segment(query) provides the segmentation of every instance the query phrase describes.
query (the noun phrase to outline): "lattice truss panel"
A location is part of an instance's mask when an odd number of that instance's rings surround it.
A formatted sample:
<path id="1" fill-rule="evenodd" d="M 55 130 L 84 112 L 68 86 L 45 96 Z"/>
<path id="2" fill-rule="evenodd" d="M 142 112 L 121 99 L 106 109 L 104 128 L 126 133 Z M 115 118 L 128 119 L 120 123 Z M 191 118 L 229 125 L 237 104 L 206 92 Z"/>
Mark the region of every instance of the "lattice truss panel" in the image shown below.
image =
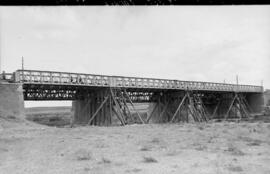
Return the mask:
<path id="1" fill-rule="evenodd" d="M 124 88 L 153 89 L 165 89 L 188 90 L 212 91 L 237 92 L 262 92 L 263 88 L 260 86 L 236 84 L 217 83 L 211 82 L 189 81 L 162 79 L 146 78 L 134 77 L 114 76 L 110 76 L 89 74 L 85 74 L 62 72 L 43 71 L 27 70 L 17 70 L 14 74 L 14 82 L 17 82 L 27 84 L 43 84 L 60 85 L 67 86 L 65 85 L 76 86 L 81 86 L 104 87 L 117 87 Z"/>

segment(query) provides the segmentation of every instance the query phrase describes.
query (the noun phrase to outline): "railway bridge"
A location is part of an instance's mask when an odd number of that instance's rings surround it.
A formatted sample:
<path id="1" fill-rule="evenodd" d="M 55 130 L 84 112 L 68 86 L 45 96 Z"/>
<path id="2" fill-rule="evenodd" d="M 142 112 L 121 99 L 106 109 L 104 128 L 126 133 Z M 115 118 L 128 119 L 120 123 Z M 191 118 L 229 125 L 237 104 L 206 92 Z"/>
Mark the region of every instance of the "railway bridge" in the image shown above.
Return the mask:
<path id="1" fill-rule="evenodd" d="M 211 119 L 229 119 L 234 118 L 239 119 L 250 118 L 253 113 L 260 112 L 263 101 L 263 87 L 259 86 L 206 82 L 147 78 L 116 76 L 100 75 L 76 73 L 32 70 L 16 70 L 8 79 L 10 83 L 14 83 L 22 85 L 23 91 L 23 100 L 72 100 L 72 110 L 74 123 L 78 123 L 94 125 L 110 125 L 115 117 L 121 125 L 133 123 L 140 123 L 145 124 L 151 122 L 159 123 L 174 122 L 186 122 L 193 121 L 198 122 L 207 121 Z M 145 103 L 149 103 L 148 111 L 146 115 L 139 112 L 134 105 L 137 103 Z"/>

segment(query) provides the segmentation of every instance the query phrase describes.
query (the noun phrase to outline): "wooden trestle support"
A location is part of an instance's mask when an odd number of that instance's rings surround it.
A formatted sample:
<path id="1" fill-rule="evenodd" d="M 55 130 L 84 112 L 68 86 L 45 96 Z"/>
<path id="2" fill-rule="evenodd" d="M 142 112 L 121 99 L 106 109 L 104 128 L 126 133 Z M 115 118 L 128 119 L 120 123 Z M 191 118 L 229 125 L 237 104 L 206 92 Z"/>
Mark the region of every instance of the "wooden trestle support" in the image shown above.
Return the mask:
<path id="1" fill-rule="evenodd" d="M 156 103 L 152 111 L 149 115 L 146 121 L 148 124 L 151 118 L 153 122 L 159 123 L 174 122 L 190 122 L 188 121 L 197 122 L 208 121 L 209 114 L 208 113 L 202 101 L 200 94 L 197 94 L 190 91 L 184 91 L 186 92 L 170 93 L 160 93 L 160 95 L 157 95 Z"/>
<path id="2" fill-rule="evenodd" d="M 78 123 L 92 125 L 108 126 L 115 122 L 115 118 L 122 125 L 137 123 L 141 124 L 150 123 L 162 123 L 185 122 L 206 122 L 211 119 L 236 119 L 249 118 L 250 116 L 251 109 L 244 95 L 239 93 L 217 94 L 199 93 L 201 92 L 191 91 L 158 91 L 150 93 L 140 94 L 140 92 L 135 93 L 142 96 L 137 96 L 123 88 L 106 88 L 104 89 L 98 89 L 88 92 L 84 100 L 78 100 L 73 102 L 73 115 L 74 115 L 72 123 Z M 135 107 L 133 102 L 150 102 L 147 116 L 143 116 Z"/>

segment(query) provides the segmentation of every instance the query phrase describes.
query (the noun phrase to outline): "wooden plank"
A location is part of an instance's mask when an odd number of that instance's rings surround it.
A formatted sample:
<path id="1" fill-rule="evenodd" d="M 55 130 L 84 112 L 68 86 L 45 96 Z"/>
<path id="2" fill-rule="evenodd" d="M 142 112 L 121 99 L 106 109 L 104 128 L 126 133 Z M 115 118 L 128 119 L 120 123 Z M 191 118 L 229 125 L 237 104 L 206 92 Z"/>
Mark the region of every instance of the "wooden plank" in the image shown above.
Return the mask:
<path id="1" fill-rule="evenodd" d="M 174 114 L 170 111 L 168 110 L 164 111 L 171 116 Z M 166 107 L 165 106 L 162 102 L 161 103 L 160 101 L 160 106 Z M 161 110 L 161 107 L 160 108 Z"/>
<path id="2" fill-rule="evenodd" d="M 244 102 L 242 98 L 240 97 L 238 97 L 239 106 L 242 110 L 242 111 L 246 116 L 248 119 L 250 116 L 250 115 Z"/>
<path id="3" fill-rule="evenodd" d="M 112 124 L 112 115 L 113 117 L 112 112 L 113 112 L 112 109 L 113 105 L 112 100 L 112 96 L 110 96 L 110 104 L 109 102 L 110 106 L 109 104 L 110 115 L 109 120 L 109 124 Z"/>
<path id="4" fill-rule="evenodd" d="M 242 119 L 242 114 L 243 114 L 242 110 L 243 108 L 241 106 L 241 100 L 240 102 L 239 97 L 237 97 L 237 98 L 239 105 L 240 119 L 241 121 Z"/>
<path id="5" fill-rule="evenodd" d="M 169 122 L 173 122 L 173 121 L 175 118 L 177 114 L 184 102 L 187 96 L 187 94 L 185 94 L 185 95 L 182 99 L 180 103 L 172 117 L 171 121 Z"/>
<path id="6" fill-rule="evenodd" d="M 249 116 L 251 115 L 248 113 L 252 113 L 253 112 L 252 109 L 248 103 L 245 97 L 241 96 L 239 97 L 242 102 L 240 102 L 244 104 L 242 105 L 244 105 L 247 112 Z"/>
<path id="7" fill-rule="evenodd" d="M 151 113 L 146 120 L 146 123 L 149 123 L 149 121 L 153 115 L 153 114 L 157 108 L 158 104 L 156 103 L 154 108 Z"/>
<path id="8" fill-rule="evenodd" d="M 114 106 L 112 110 L 113 110 L 113 111 L 116 115 L 119 120 L 120 120 L 121 124 L 122 125 L 123 125 L 124 127 L 125 123 L 122 118 L 119 114 L 115 109 Z"/>
<path id="9" fill-rule="evenodd" d="M 107 96 L 101 104 L 94 114 L 88 122 L 88 126 L 90 124 L 93 119 L 94 119 L 101 109 L 108 99 L 110 97 Z"/>
<path id="10" fill-rule="evenodd" d="M 167 109 L 168 105 L 168 102 L 165 103 L 167 104 L 163 104 L 162 102 L 163 106 L 164 106 L 162 111 L 159 115 L 159 120 L 160 118 L 163 122 L 162 116 L 163 117 L 164 114 Z"/>
<path id="11" fill-rule="evenodd" d="M 75 107 L 77 106 L 73 106 L 76 104 L 76 101 L 72 101 L 71 115 L 70 125 L 71 129 L 74 125 L 75 117 Z"/>
<path id="12" fill-rule="evenodd" d="M 198 99 L 201 105 L 201 109 L 202 117 L 204 120 L 205 121 L 207 122 L 209 120 L 208 115 L 209 115 L 207 111 L 206 106 L 204 104 L 202 99 L 200 99 L 202 98 L 198 96 Z"/>
<path id="13" fill-rule="evenodd" d="M 195 112 L 194 106 L 194 102 L 191 97 L 189 93 L 187 93 L 187 96 L 189 100 L 189 104 L 188 108 L 195 122 L 199 120 L 198 119 Z"/>
<path id="14" fill-rule="evenodd" d="M 117 112 L 116 110 L 116 114 L 117 113 L 119 112 L 120 114 L 119 117 L 121 118 L 120 120 L 124 126 L 125 124 L 125 123 L 122 112 L 121 111 L 119 104 L 116 100 L 113 92 L 111 88 L 110 89 L 111 95 L 114 102 L 116 106 L 117 110 L 119 111 Z"/>
<path id="15" fill-rule="evenodd" d="M 97 103 L 96 99 L 95 94 L 91 94 L 93 95 L 91 96 L 93 101 L 91 104 L 91 115 L 93 115 L 95 110 L 96 110 L 96 101 Z M 92 123 L 92 124 L 96 124 L 96 119 L 94 119 Z"/>
<path id="16" fill-rule="evenodd" d="M 237 95 L 236 93 L 230 105 L 228 110 L 225 115 L 225 118 L 226 120 L 232 107 L 237 96 Z"/>
<path id="17" fill-rule="evenodd" d="M 218 104 L 217 104 L 211 117 L 214 118 L 215 115 L 218 109 L 221 102 L 221 100 L 219 100 Z"/>
<path id="18" fill-rule="evenodd" d="M 134 121 L 133 117 L 132 116 L 131 112 L 128 106 L 124 96 L 122 93 L 123 92 L 120 92 L 124 105 L 124 110 L 125 108 L 128 112 L 128 114 L 127 114 L 132 121 Z"/>

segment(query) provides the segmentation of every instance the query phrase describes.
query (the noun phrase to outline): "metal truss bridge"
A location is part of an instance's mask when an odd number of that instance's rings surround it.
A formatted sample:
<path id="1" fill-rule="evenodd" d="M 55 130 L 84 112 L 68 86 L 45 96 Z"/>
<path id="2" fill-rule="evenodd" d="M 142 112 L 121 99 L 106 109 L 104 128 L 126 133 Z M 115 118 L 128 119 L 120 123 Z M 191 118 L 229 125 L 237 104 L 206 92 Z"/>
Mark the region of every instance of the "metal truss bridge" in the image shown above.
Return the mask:
<path id="1" fill-rule="evenodd" d="M 5 78 L 8 82 L 22 85 L 24 100 L 72 100 L 72 114 L 76 123 L 86 123 L 96 125 L 112 125 L 112 117 L 117 117 L 121 124 L 124 125 L 131 123 L 140 123 L 157 122 L 161 123 L 170 122 L 188 122 L 191 120 L 198 122 L 207 121 L 214 118 L 222 119 L 235 118 L 239 119 L 246 118 L 250 118 L 252 113 L 260 112 L 263 101 L 262 95 L 263 91 L 263 86 L 241 85 L 209 82 L 187 81 L 163 79 L 101 75 L 48 71 L 26 70 L 17 70 L 12 75 L 8 74 Z M 136 109 L 133 103 L 141 103 L 146 101 L 149 105 L 147 113 L 147 117 L 143 117 Z"/>
<path id="2" fill-rule="evenodd" d="M 213 92 L 221 92 L 225 93 L 227 92 L 250 93 L 263 93 L 263 87 L 259 86 L 230 84 L 207 82 L 190 81 L 172 80 L 164 79 L 144 78 L 134 77 L 114 76 L 100 75 L 75 73 L 47 71 L 29 70 L 17 70 L 13 75 L 12 81 L 18 83 L 22 83 L 25 91 L 24 96 L 24 100 L 73 100 L 82 98 L 86 95 L 80 95 L 80 91 L 91 91 L 103 88 L 119 88 L 126 89 L 134 101 L 149 101 L 153 92 L 160 91 L 190 91 Z"/>

